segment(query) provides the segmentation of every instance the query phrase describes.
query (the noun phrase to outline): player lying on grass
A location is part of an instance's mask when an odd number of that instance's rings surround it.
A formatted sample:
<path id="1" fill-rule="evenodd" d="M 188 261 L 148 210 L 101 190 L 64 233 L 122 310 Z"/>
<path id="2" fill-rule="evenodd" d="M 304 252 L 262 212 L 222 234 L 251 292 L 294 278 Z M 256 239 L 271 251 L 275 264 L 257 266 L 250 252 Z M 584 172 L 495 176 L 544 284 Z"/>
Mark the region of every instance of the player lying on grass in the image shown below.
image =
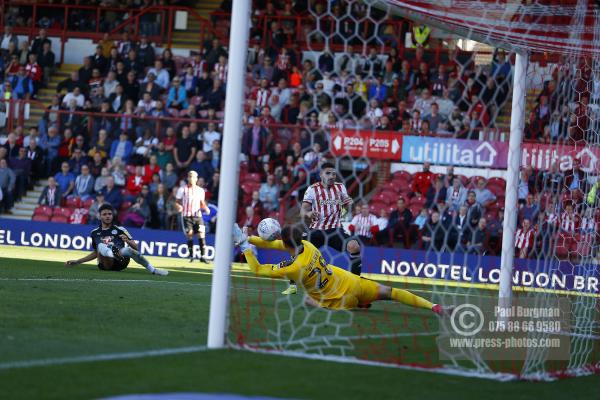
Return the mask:
<path id="1" fill-rule="evenodd" d="M 148 260 L 139 253 L 137 245 L 127 230 L 114 224 L 114 212 L 113 208 L 110 204 L 106 203 L 99 207 L 100 226 L 92 230 L 90 234 L 94 250 L 88 255 L 79 259 L 66 261 L 65 266 L 72 266 L 94 260 L 98 258 L 98 268 L 102 270 L 119 271 L 127 268 L 130 258 L 147 269 L 151 273 L 157 275 L 168 275 L 168 271 L 153 267 Z"/>
<path id="2" fill-rule="evenodd" d="M 451 311 L 437 304 L 432 303 L 405 290 L 392 288 L 358 276 L 338 267 L 326 263 L 319 250 L 309 242 L 302 239 L 303 230 L 296 226 L 285 226 L 281 232 L 281 240 L 267 241 L 255 236 L 248 237 L 236 224 L 233 231 L 234 235 L 234 243 L 240 247 L 244 254 L 251 270 L 259 275 L 280 278 L 292 279 L 296 282 L 300 282 L 307 294 L 306 303 L 312 306 L 333 309 L 369 308 L 372 302 L 380 300 L 393 300 L 413 307 L 429 309 L 440 316 Z M 249 244 L 262 248 L 280 250 L 289 252 L 293 257 L 278 264 L 259 264 Z"/>

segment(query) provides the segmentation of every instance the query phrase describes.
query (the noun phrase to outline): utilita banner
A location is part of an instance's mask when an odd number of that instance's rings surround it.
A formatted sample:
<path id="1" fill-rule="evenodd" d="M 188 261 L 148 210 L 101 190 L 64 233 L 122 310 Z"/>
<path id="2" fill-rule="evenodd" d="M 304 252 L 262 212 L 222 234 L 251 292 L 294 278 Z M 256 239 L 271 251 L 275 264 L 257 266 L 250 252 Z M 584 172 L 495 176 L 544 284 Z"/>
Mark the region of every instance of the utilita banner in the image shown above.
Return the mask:
<path id="1" fill-rule="evenodd" d="M 498 284 L 500 276 L 500 257 L 468 255 L 460 253 L 439 253 L 402 249 L 366 247 L 363 254 L 363 272 L 378 275 L 384 280 L 389 277 L 419 278 L 421 283 L 431 283 L 433 279 L 451 281 L 467 286 L 471 284 Z M 599 295 L 600 269 L 587 266 L 574 266 L 567 262 L 560 262 L 553 260 L 532 260 L 516 259 L 513 271 L 513 284 L 519 287 L 585 293 Z M 95 227 L 91 225 L 76 225 L 0 219 L 0 256 L 2 256 L 2 245 L 51 248 L 59 250 L 79 250 L 88 251 L 92 249 L 89 233 Z M 138 242 L 141 252 L 147 255 L 180 258 L 189 257 L 184 235 L 178 231 L 165 231 L 145 229 L 129 229 L 130 233 Z M 257 256 L 262 263 L 278 263 L 290 256 L 282 251 L 260 250 Z M 322 252 L 328 262 L 343 268 L 349 268 L 346 256 L 328 248 L 323 248 Z M 214 259 L 214 235 L 207 235 L 208 259 Z"/>
<path id="2" fill-rule="evenodd" d="M 435 165 L 449 165 L 478 168 L 506 169 L 508 157 L 508 142 L 486 141 L 420 136 L 407 136 L 397 132 L 385 131 L 368 131 L 342 130 L 331 132 L 331 152 L 337 156 L 365 157 L 410 163 L 418 163 L 429 162 Z M 564 146 L 533 143 L 523 143 L 521 150 L 521 166 L 530 166 L 540 170 L 549 170 L 555 162 L 561 170 L 572 170 L 575 159 L 580 162 L 582 170 L 589 172 L 596 170 L 600 157 L 600 147 L 591 147 L 583 145 L 575 146 Z"/>
<path id="3" fill-rule="evenodd" d="M 525 143 L 522 147 L 522 153 L 521 162 L 522 166 L 531 166 L 536 169 L 543 170 L 549 170 L 551 166 L 555 163 L 559 166 L 560 170 L 572 170 L 573 166 L 574 160 L 578 160 L 583 171 L 588 172 L 592 172 L 596 169 L 600 155 L 600 148 L 583 145 L 575 146 L 565 146 L 530 143 Z"/>
<path id="4" fill-rule="evenodd" d="M 402 143 L 402 154 L 401 161 L 409 163 L 418 163 L 429 162 L 436 165 L 449 165 L 469 167 L 505 169 L 507 167 L 508 151 L 508 144 L 503 142 L 470 140 L 417 136 L 404 136 Z"/>

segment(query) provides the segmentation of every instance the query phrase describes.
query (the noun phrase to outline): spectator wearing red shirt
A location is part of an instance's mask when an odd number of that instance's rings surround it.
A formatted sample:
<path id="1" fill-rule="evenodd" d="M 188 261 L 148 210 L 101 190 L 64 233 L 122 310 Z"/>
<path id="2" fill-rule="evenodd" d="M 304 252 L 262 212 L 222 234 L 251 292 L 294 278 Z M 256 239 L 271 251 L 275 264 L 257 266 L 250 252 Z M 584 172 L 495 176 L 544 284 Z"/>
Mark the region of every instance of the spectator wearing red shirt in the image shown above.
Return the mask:
<path id="1" fill-rule="evenodd" d="M 61 160 L 71 159 L 72 151 L 73 147 L 75 144 L 75 139 L 71 129 L 65 129 L 61 143 L 58 149 L 58 155 Z"/>
<path id="2" fill-rule="evenodd" d="M 423 171 L 415 174 L 411 186 L 411 190 L 415 193 L 419 193 L 423 196 L 426 196 L 428 190 L 432 184 L 433 174 L 430 170 L 430 163 L 426 162 L 423 165 Z"/>
<path id="3" fill-rule="evenodd" d="M 166 131 L 166 136 L 163 140 L 165 151 L 170 152 L 172 152 L 174 148 L 177 141 L 174 128 L 172 127 L 168 127 Z"/>
<path id="4" fill-rule="evenodd" d="M 43 69 L 37 62 L 37 54 L 31 53 L 28 57 L 29 62 L 26 66 L 26 71 L 27 75 L 33 83 L 34 91 L 33 96 L 37 93 L 42 83 L 43 77 Z"/>
<path id="5" fill-rule="evenodd" d="M 149 164 L 148 164 L 144 166 L 144 183 L 149 184 L 150 184 L 152 180 L 152 176 L 155 174 L 159 174 L 161 169 L 159 165 L 157 164 L 157 160 L 158 160 L 156 155 L 151 155 L 149 159 Z"/>
<path id="6" fill-rule="evenodd" d="M 524 219 L 522 223 L 522 227 L 517 230 L 515 237 L 515 253 L 518 258 L 526 258 L 533 247 L 534 241 L 534 231 L 531 227 L 531 223 L 529 219 Z"/>
<path id="7" fill-rule="evenodd" d="M 142 187 L 145 183 L 144 172 L 144 168 L 141 166 L 137 166 L 135 170 L 135 174 L 128 176 L 126 184 L 126 188 L 130 196 L 134 199 L 141 193 Z"/>

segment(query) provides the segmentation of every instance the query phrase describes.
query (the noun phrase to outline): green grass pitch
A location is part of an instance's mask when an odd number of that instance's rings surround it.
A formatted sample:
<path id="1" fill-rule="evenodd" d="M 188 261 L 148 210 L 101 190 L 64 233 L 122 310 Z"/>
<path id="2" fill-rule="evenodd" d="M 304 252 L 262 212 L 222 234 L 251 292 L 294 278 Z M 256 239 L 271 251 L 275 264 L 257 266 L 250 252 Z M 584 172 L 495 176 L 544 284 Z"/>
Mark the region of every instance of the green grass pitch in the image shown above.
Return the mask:
<path id="1" fill-rule="evenodd" d="M 506 383 L 392 368 L 347 364 L 254 353 L 241 350 L 191 351 L 206 344 L 211 275 L 209 269 L 196 264 L 190 266 L 185 260 L 153 259 L 155 265 L 170 268 L 169 277 L 155 277 L 138 268 L 131 268 L 119 273 L 101 272 L 90 264 L 68 269 L 61 262 L 83 253 L 0 246 L 0 399 L 85 399 L 136 393 L 197 392 L 314 399 L 380 399 L 391 398 L 414 399 L 596 399 L 600 398 L 600 375 L 546 383 L 510 382 Z M 233 286 L 247 289 L 237 291 L 238 314 L 245 302 L 262 303 L 263 311 L 271 309 L 279 291 L 285 287 L 285 283 L 250 279 L 236 268 Z M 145 351 L 191 347 L 189 353 L 142 357 Z M 91 361 L 95 356 L 139 352 L 139 358 Z M 237 317 L 240 324 L 258 316 L 252 312 Z M 355 322 L 368 322 L 364 313 L 356 315 Z M 414 321 L 422 321 L 423 317 L 416 311 Z M 384 312 L 382 307 L 373 312 Z"/>

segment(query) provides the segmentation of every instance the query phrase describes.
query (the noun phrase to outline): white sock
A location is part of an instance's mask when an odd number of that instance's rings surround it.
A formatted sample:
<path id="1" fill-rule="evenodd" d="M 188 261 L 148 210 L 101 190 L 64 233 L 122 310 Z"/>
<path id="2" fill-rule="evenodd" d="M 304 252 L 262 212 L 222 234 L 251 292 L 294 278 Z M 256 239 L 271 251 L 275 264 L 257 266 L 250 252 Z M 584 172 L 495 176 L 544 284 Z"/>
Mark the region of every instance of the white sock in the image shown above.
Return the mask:
<path id="1" fill-rule="evenodd" d="M 145 267 L 149 272 L 154 273 L 155 269 L 145 257 L 144 257 L 135 250 L 127 246 L 122 249 L 121 250 L 121 255 L 132 258 L 135 262 Z"/>
<path id="2" fill-rule="evenodd" d="M 114 255 L 111 248 L 107 245 L 103 243 L 99 243 L 97 248 L 99 253 L 103 256 L 106 257 L 110 258 L 114 258 Z"/>

